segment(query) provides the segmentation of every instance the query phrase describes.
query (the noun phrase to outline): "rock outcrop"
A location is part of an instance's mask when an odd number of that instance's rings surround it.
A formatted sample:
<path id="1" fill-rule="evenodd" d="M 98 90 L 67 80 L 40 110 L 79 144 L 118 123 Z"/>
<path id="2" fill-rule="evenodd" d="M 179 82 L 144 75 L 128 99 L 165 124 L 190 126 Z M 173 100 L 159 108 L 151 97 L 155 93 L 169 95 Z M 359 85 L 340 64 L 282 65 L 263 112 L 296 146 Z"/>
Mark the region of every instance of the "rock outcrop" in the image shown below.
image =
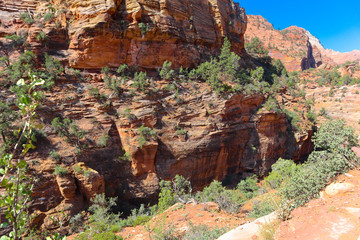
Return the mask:
<path id="1" fill-rule="evenodd" d="M 343 64 L 349 61 L 360 61 L 360 50 L 354 50 L 350 52 L 346 52 L 342 53 L 331 49 L 327 49 L 322 53 L 324 54 L 330 58 L 336 63 L 339 64 Z"/>
<path id="2" fill-rule="evenodd" d="M 269 54 L 272 58 L 281 60 L 284 64 L 288 71 L 299 71 L 311 68 L 331 69 L 337 65 L 346 63 L 348 61 L 355 61 L 360 60 L 360 50 L 355 50 L 351 52 L 342 53 L 329 49 L 325 49 L 321 43 L 320 40 L 304 29 L 296 26 L 292 26 L 282 30 L 276 30 L 271 23 L 261 16 L 248 15 L 247 17 L 248 21 L 247 30 L 245 34 L 246 41 L 251 41 L 252 38 L 257 37 L 264 43 L 264 47 L 269 50 Z"/>
<path id="3" fill-rule="evenodd" d="M 248 15 L 248 27 L 245 36 L 247 41 L 251 41 L 252 38 L 257 37 L 264 43 L 264 47 L 269 50 L 269 54 L 272 58 L 281 60 L 284 64 L 288 71 L 299 71 L 320 66 L 323 62 L 323 57 L 320 50 L 309 40 L 315 39 L 310 37 L 309 33 L 305 29 L 294 26 L 289 27 L 283 30 L 276 30 L 271 23 L 261 16 Z"/>
<path id="4" fill-rule="evenodd" d="M 218 51 L 222 44 L 224 37 L 228 37 L 233 45 L 233 49 L 239 53 L 243 52 L 244 40 L 244 35 L 246 28 L 246 17 L 244 9 L 231 0 L 190 0 L 182 1 L 170 0 L 142 1 L 138 0 L 122 1 L 115 1 L 111 0 L 103 1 L 94 0 L 88 1 L 71 0 L 67 2 L 67 11 L 66 18 L 72 22 L 68 27 L 68 34 L 70 39 L 69 52 L 69 65 L 74 68 L 97 69 L 107 66 L 116 67 L 125 63 L 131 66 L 137 66 L 147 69 L 159 68 L 165 60 L 172 61 L 175 67 L 187 67 L 194 66 Z M 61 1 L 54 0 L 55 6 L 62 6 Z"/>

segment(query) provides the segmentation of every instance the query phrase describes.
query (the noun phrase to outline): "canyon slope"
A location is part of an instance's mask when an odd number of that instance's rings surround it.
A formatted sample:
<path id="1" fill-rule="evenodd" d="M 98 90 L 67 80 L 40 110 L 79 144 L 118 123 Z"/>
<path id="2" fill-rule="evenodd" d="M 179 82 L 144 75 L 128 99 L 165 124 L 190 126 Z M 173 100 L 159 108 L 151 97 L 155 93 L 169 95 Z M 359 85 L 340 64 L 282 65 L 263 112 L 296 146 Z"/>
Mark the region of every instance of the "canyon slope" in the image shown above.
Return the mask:
<path id="1" fill-rule="evenodd" d="M 4 36 L 16 34 L 27 40 L 26 49 L 35 53 L 38 66 L 47 58 L 46 53 L 62 62 L 65 68 L 39 109 L 39 120 L 44 126 L 44 137 L 39 137 L 36 151 L 29 152 L 27 160 L 32 173 L 38 178 L 32 196 L 31 210 L 35 216 L 33 224 L 45 229 L 53 229 L 57 227 L 52 219 L 65 213 L 69 217 L 89 206 L 91 197 L 104 192 L 108 196 L 118 196 L 123 208 L 128 209 L 140 203 L 156 201 L 159 190 L 159 182 L 164 179 L 172 179 L 177 173 L 191 180 L 194 190 L 201 189 L 215 179 L 230 182 L 254 174 L 264 175 L 279 157 L 297 160 L 304 158 L 312 151 L 311 137 L 312 133 L 311 124 L 306 124 L 302 131 L 294 132 L 285 114 L 266 109 L 264 105 L 269 97 L 263 94 L 244 95 L 239 93 L 223 96 L 210 88 L 207 83 L 199 81 L 186 81 L 145 78 L 146 90 L 134 87 L 137 80 L 115 74 L 111 78 L 123 82 L 118 93 L 112 92 L 105 82 L 110 80 L 107 73 L 99 73 L 102 67 L 114 68 L 126 63 L 133 68 L 155 70 L 162 66 L 165 60 L 172 62 L 174 68 L 195 66 L 219 52 L 224 38 L 229 39 L 235 52 L 246 56 L 244 46 L 247 18 L 244 10 L 231 0 L 145 1 L 51 1 L 52 5 L 42 1 L 2 1 L 0 3 L 0 37 L 5 46 L 11 42 Z M 51 125 L 54 117 L 69 118 L 75 121 L 78 127 L 86 131 L 87 135 L 82 141 L 81 150 L 57 135 Z M 2 86 L 0 99 L 13 105 L 17 96 Z M 279 96 L 282 102 L 291 107 L 298 102 L 283 90 Z M 8 53 L 12 63 L 23 50 Z M 55 175 L 54 168 L 63 167 L 65 174 Z M 20 20 L 19 11 L 23 13 Z"/>
<path id="2" fill-rule="evenodd" d="M 137 66 L 144 69 L 155 69 L 161 66 L 165 60 L 171 61 L 175 67 L 193 67 L 217 52 L 221 46 L 223 38 L 227 36 L 232 44 L 233 50 L 240 54 L 243 52 L 244 44 L 243 36 L 246 29 L 246 19 L 245 10 L 231 0 L 218 1 L 214 0 L 204 0 L 198 1 L 194 0 L 180 1 L 171 0 L 161 1 L 139 1 L 135 0 L 127 1 L 99 1 L 95 0 L 85 1 L 72 0 L 67 2 L 54 0 L 49 3 L 38 1 L 27 1 L 23 0 L 11 1 L 3 0 L 0 4 L 3 16 L 8 16 L 10 11 L 15 17 L 18 10 L 26 12 L 28 8 L 33 18 L 38 13 L 46 14 L 50 11 L 56 11 L 56 19 L 39 25 L 35 23 L 27 31 L 33 42 L 37 34 L 44 31 L 48 40 L 47 50 L 54 55 L 62 56 L 71 68 L 92 69 L 99 69 L 106 66 L 115 67 L 125 63 L 131 66 Z M 2 18 L 2 26 L 0 30 L 5 32 L 13 23 L 14 17 Z"/>
<path id="3" fill-rule="evenodd" d="M 351 52 L 343 53 L 337 52 L 333 50 L 324 48 L 319 39 L 314 36 L 308 31 L 303 28 L 295 26 L 291 26 L 282 30 L 276 30 L 270 22 L 261 16 L 249 15 L 247 17 L 248 21 L 247 30 L 245 34 L 245 38 L 248 43 L 252 38 L 257 37 L 263 42 L 265 48 L 269 50 L 269 54 L 272 58 L 281 60 L 289 71 L 299 71 L 311 68 L 331 69 L 340 64 L 343 64 L 349 61 L 355 61 L 360 60 L 360 53 L 358 49 Z"/>

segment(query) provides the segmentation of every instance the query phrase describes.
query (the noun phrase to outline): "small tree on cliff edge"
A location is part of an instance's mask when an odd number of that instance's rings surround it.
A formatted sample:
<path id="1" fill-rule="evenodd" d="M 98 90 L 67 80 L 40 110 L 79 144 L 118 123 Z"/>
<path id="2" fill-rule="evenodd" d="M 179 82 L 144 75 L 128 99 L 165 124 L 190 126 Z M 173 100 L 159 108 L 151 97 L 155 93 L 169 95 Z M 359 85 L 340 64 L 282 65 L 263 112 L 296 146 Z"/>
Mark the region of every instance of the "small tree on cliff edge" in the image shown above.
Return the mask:
<path id="1" fill-rule="evenodd" d="M 0 181 L 1 187 L 7 190 L 0 196 L 0 208 L 4 210 L 8 222 L 0 225 L 1 228 L 5 227 L 10 224 L 11 228 L 11 232 L 6 236 L 2 236 L 0 240 L 11 239 L 17 240 L 21 239 L 28 224 L 29 220 L 29 216 L 27 212 L 31 192 L 33 187 L 32 180 L 26 176 L 27 163 L 24 159 L 25 154 L 31 149 L 36 148 L 33 144 L 33 128 L 41 128 L 41 126 L 35 124 L 36 110 L 39 103 L 40 95 L 38 91 L 35 91 L 38 86 L 43 85 L 45 81 L 36 77 L 29 72 L 29 82 L 21 78 L 17 83 L 17 87 L 22 88 L 23 92 L 19 97 L 19 101 L 17 105 L 20 110 L 23 123 L 23 128 L 16 132 L 18 139 L 11 153 L 5 153 L 0 158 Z"/>

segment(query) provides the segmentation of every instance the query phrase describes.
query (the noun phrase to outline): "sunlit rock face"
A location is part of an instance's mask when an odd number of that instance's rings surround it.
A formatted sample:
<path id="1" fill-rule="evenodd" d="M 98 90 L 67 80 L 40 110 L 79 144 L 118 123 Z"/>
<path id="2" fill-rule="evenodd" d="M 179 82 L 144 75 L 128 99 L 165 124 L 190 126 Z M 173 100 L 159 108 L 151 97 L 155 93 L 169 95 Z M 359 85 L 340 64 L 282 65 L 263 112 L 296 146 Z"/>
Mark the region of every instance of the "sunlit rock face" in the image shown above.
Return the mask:
<path id="1" fill-rule="evenodd" d="M 106 66 L 116 67 L 124 63 L 145 68 L 156 68 L 162 65 L 165 60 L 172 61 L 175 67 L 188 67 L 196 65 L 211 55 L 219 51 L 224 37 L 228 37 L 232 43 L 233 49 L 240 54 L 243 50 L 244 44 L 244 33 L 246 29 L 246 19 L 245 10 L 231 0 L 187 0 L 183 1 L 171 0 L 163 0 L 147 1 L 143 0 L 115 1 L 110 0 L 104 1 L 94 0 L 86 1 L 72 0 L 68 2 L 69 8 L 73 15 L 73 21 L 69 27 L 70 45 L 70 66 L 76 68 L 100 68 Z"/>

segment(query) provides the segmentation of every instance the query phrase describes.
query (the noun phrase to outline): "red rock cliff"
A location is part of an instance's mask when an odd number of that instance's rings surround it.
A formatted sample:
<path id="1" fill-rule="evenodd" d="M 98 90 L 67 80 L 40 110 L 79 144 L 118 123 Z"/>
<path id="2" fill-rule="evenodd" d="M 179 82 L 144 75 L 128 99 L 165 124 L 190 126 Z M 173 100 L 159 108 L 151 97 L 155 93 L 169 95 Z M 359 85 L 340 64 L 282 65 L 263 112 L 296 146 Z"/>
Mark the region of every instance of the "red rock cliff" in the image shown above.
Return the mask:
<path id="1" fill-rule="evenodd" d="M 233 49 L 241 53 L 244 45 L 244 35 L 246 28 L 246 17 L 244 9 L 231 0 L 186 0 L 182 1 L 172 0 L 156 0 L 152 1 L 142 0 L 108 0 L 104 1 L 94 0 L 87 1 L 71 0 L 66 3 L 67 10 L 66 17 L 71 23 L 68 27 L 68 32 L 70 39 L 69 54 L 69 65 L 74 68 L 98 69 L 106 66 L 115 67 L 125 63 L 145 68 L 156 68 L 162 65 L 165 60 L 172 61 L 175 67 L 189 67 L 200 63 L 204 58 L 214 54 L 221 47 L 223 38 L 228 37 L 233 45 Z M 65 4 L 55 0 L 55 5 L 60 6 Z"/>

